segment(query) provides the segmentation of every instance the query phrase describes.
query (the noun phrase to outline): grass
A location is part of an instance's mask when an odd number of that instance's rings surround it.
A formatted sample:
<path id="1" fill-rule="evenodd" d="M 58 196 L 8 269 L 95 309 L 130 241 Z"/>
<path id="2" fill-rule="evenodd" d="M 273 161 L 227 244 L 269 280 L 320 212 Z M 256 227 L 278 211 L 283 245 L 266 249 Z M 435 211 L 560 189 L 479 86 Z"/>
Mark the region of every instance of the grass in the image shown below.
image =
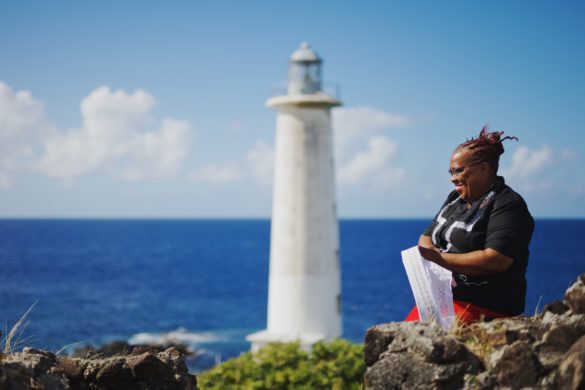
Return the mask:
<path id="1" fill-rule="evenodd" d="M 534 314 L 532 318 L 533 320 L 537 319 L 537 318 L 539 314 L 539 310 L 542 299 L 542 295 L 540 296 L 535 309 L 534 312 Z"/>
<path id="2" fill-rule="evenodd" d="M 487 363 L 489 356 L 493 351 L 493 346 L 488 342 L 489 336 L 485 328 L 481 325 L 483 321 L 475 322 L 468 324 L 461 320 L 461 318 L 457 318 L 452 327 L 448 333 L 456 339 L 464 343 L 467 348 L 485 364 Z"/>
<path id="3" fill-rule="evenodd" d="M 37 302 L 34 302 L 30 307 L 20 318 L 12 327 L 5 337 L 0 343 L 0 349 L 2 350 L 2 354 L 8 354 L 14 352 L 20 342 L 20 338 L 27 324 L 26 319 L 28 315 L 33 309 Z"/>

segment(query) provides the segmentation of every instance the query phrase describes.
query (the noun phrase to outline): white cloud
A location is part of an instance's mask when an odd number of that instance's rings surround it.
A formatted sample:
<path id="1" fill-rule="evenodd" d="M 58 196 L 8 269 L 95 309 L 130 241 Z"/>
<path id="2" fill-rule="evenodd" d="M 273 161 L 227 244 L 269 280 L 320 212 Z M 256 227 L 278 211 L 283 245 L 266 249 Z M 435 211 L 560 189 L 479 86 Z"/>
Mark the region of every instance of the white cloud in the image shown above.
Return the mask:
<path id="1" fill-rule="evenodd" d="M 271 184 L 272 180 L 274 160 L 274 152 L 273 147 L 263 141 L 257 141 L 255 145 L 245 154 L 243 161 L 204 165 L 203 167 L 194 171 L 189 175 L 189 179 L 194 181 L 220 184 L 232 182 L 250 178 L 261 184 Z"/>
<path id="2" fill-rule="evenodd" d="M 228 163 L 223 165 L 213 164 L 206 165 L 190 174 L 189 179 L 197 182 L 220 183 L 226 183 L 240 180 L 243 176 L 241 170 L 233 163 Z"/>
<path id="3" fill-rule="evenodd" d="M 551 187 L 553 182 L 549 175 L 543 174 L 546 168 L 556 163 L 551 150 L 548 146 L 544 145 L 540 149 L 532 150 L 525 146 L 521 146 L 516 150 L 512 156 L 512 162 L 511 166 L 502 169 L 502 174 L 505 178 L 507 182 L 511 183 L 515 187 L 523 191 L 536 191 Z"/>
<path id="4" fill-rule="evenodd" d="M 395 161 L 397 156 L 398 145 L 382 133 L 390 129 L 409 126 L 413 124 L 413 120 L 405 115 L 390 113 L 366 106 L 340 108 L 333 111 L 334 151 L 337 168 L 339 183 L 345 186 L 351 186 L 368 184 L 375 188 L 384 189 L 390 188 L 405 177 L 406 171 L 396 165 Z"/>
<path id="5" fill-rule="evenodd" d="M 396 157 L 398 146 L 388 138 L 383 136 L 376 136 L 369 139 L 367 143 L 367 149 L 358 153 L 350 160 L 346 163 L 341 165 L 338 170 L 338 177 L 340 184 L 351 185 L 362 183 L 365 180 L 370 179 L 375 186 L 385 188 L 395 183 L 399 180 L 404 177 L 405 173 L 403 169 L 393 167 L 391 163 Z"/>
<path id="6" fill-rule="evenodd" d="M 132 137 L 137 129 L 146 122 L 149 113 L 155 105 L 155 100 L 151 95 L 142 90 L 137 90 L 133 94 L 129 94 L 122 90 L 111 91 L 108 86 L 102 86 L 91 92 L 90 95 L 83 99 L 81 105 L 81 109 L 83 120 L 83 128 L 88 134 L 110 140 L 116 141 L 121 140 L 125 140 Z"/>
<path id="7" fill-rule="evenodd" d="M 0 189 L 12 187 L 12 175 L 18 171 L 28 169 L 40 145 L 40 141 L 51 132 L 51 128 L 45 117 L 43 103 L 35 99 L 29 91 L 14 91 L 0 80 Z"/>
<path id="8" fill-rule="evenodd" d="M 356 107 L 338 108 L 333 111 L 333 120 L 336 131 L 346 133 L 353 133 L 363 131 L 376 130 L 394 127 L 404 127 L 412 124 L 412 120 L 404 115 L 384 112 L 368 106 L 360 106 Z"/>
<path id="9" fill-rule="evenodd" d="M 404 168 L 391 166 L 386 166 L 378 172 L 378 174 L 374 176 L 373 181 L 374 187 L 384 190 L 389 190 L 398 191 L 404 187 L 407 174 L 406 170 Z"/>
<path id="10" fill-rule="evenodd" d="M 247 168 L 252 177 L 258 182 L 264 184 L 268 184 L 272 183 L 274 166 L 274 148 L 263 141 L 257 141 L 253 148 L 247 153 L 245 159 Z"/>
<path id="11" fill-rule="evenodd" d="M 130 161 L 124 172 L 125 177 L 132 179 L 139 179 L 147 177 L 164 177 L 176 175 L 180 168 L 182 161 L 188 154 L 189 150 L 189 146 L 188 142 L 191 129 L 189 122 L 166 118 L 165 117 L 159 130 L 135 137 L 135 140 L 129 149 Z"/>
<path id="12" fill-rule="evenodd" d="M 546 144 L 537 149 L 532 149 L 525 146 L 519 147 L 512 156 L 511 165 L 502 169 L 501 173 L 513 188 L 522 192 L 530 192 L 542 195 L 556 193 L 562 193 L 571 197 L 580 196 L 585 192 L 581 175 L 581 160 L 580 153 L 570 149 L 554 150 Z"/>
<path id="13" fill-rule="evenodd" d="M 122 177 L 130 179 L 171 176 L 177 173 L 183 160 L 188 153 L 191 128 L 188 122 L 165 118 L 156 130 L 148 130 L 153 121 L 149 115 L 155 104 L 153 96 L 140 89 L 131 94 L 122 90 L 112 91 L 108 86 L 102 86 L 91 92 L 81 103 L 82 127 L 63 134 L 56 134 L 45 141 L 45 152 L 38 165 L 38 170 L 50 176 L 65 178 L 72 178 L 92 172 L 109 169 L 115 172 L 121 172 Z"/>
<path id="14" fill-rule="evenodd" d="M 336 156 L 339 161 L 346 153 L 348 147 L 363 139 L 371 136 L 373 132 L 384 130 L 395 127 L 404 127 L 412 124 L 412 120 L 404 115 L 388 113 L 366 106 L 361 106 L 357 107 L 341 108 L 333 110 L 333 124 Z"/>
<path id="15" fill-rule="evenodd" d="M 0 173 L 0 190 L 11 188 L 13 184 L 11 179 L 9 175 L 2 173 Z"/>
<path id="16" fill-rule="evenodd" d="M 539 150 L 531 150 L 525 146 L 520 146 L 514 153 L 512 157 L 512 165 L 505 169 L 501 172 L 508 178 L 512 179 L 525 180 L 529 179 L 540 173 L 542 169 L 553 164 L 553 158 L 551 150 L 548 146 L 544 145 Z"/>

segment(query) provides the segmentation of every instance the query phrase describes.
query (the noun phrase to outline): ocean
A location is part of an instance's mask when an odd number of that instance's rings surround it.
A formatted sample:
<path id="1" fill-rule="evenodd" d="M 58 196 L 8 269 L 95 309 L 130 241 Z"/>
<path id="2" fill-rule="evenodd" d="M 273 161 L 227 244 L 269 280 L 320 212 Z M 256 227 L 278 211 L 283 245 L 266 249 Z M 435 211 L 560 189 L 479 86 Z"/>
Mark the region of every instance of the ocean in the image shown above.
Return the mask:
<path id="1" fill-rule="evenodd" d="M 196 372 L 248 350 L 247 334 L 265 328 L 268 282 L 270 220 L 8 220 L 0 220 L 0 314 L 2 335 L 34 304 L 17 344 L 66 353 L 86 344 L 99 345 L 118 339 L 136 343 L 154 341 L 169 333 L 196 350 L 197 354 L 188 360 L 189 367 Z M 366 329 L 375 324 L 402 320 L 413 306 L 414 301 L 401 260 L 400 251 L 414 245 L 429 220 L 340 220 L 342 280 L 343 337 L 355 342 L 362 342 Z M 578 246 L 585 235 L 585 220 L 555 220 L 539 219 L 536 223 L 527 275 L 528 289 L 525 314 L 531 315 L 553 300 L 562 298 L 565 291 L 585 269 L 585 261 Z"/>

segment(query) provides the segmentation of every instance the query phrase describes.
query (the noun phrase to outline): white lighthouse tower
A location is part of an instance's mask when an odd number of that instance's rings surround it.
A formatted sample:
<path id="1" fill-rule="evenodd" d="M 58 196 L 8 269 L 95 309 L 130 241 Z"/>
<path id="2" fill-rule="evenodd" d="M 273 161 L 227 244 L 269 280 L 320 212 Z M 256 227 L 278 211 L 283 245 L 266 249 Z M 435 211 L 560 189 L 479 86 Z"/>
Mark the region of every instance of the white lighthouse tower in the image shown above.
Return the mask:
<path id="1" fill-rule="evenodd" d="M 339 242 L 336 206 L 331 116 L 331 107 L 340 106 L 341 102 L 323 92 L 321 86 L 321 59 L 307 43 L 303 43 L 291 56 L 287 95 L 271 97 L 266 104 L 278 111 L 275 145 L 275 167 L 271 237 L 267 329 L 247 336 L 254 351 L 271 342 L 286 342 L 298 340 L 304 349 L 309 349 L 316 341 L 332 339 L 341 335 L 341 308 Z"/>

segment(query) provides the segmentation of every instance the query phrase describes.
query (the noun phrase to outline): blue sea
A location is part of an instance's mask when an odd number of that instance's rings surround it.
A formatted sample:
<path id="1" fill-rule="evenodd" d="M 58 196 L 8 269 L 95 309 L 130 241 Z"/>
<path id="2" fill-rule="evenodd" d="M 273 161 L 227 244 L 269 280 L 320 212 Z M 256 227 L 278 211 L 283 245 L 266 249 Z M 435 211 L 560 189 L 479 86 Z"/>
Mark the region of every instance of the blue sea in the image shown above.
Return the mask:
<path id="1" fill-rule="evenodd" d="M 84 344 L 100 345 L 115 340 L 138 342 L 153 341 L 170 332 L 199 352 L 187 364 L 196 372 L 248 350 L 247 334 L 265 328 L 268 282 L 270 220 L 0 220 L 0 317 L 3 335 L 34 304 L 17 344 L 67 353 Z M 428 220 L 340 220 L 343 312 L 343 337 L 356 342 L 362 342 L 366 329 L 375 324 L 403 319 L 414 304 L 399 251 L 415 245 Z M 526 314 L 531 315 L 546 303 L 563 297 L 564 291 L 585 269 L 580 242 L 585 236 L 585 220 L 537 220 L 527 275 L 528 287 Z"/>

